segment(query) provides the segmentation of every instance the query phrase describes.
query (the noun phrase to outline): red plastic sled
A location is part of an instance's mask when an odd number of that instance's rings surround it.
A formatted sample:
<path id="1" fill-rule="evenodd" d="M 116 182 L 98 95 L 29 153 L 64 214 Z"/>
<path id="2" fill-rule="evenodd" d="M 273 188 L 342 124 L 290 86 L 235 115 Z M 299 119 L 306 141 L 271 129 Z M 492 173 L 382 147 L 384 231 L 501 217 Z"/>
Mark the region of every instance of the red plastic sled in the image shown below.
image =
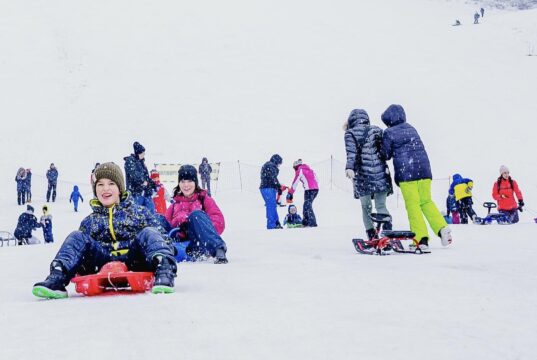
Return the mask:
<path id="1" fill-rule="evenodd" d="M 154 281 L 153 273 L 149 272 L 136 272 L 128 271 L 127 267 L 123 262 L 117 261 L 106 263 L 97 274 L 82 276 L 76 276 L 70 281 L 76 284 L 76 292 L 87 296 L 104 295 L 114 295 L 135 293 L 139 293 L 147 291 L 151 289 Z"/>

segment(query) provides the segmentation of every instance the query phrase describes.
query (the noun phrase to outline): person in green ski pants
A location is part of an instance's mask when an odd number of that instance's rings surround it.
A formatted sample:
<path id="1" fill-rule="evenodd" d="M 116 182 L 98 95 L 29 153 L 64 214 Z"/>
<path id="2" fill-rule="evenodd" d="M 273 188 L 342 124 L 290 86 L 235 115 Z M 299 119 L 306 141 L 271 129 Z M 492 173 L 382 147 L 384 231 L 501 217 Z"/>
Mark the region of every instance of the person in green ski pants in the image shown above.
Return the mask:
<path id="1" fill-rule="evenodd" d="M 429 159 L 423 143 L 415 128 L 406 122 L 406 115 L 402 106 L 392 104 L 382 114 L 381 119 L 388 128 L 383 133 L 381 149 L 381 154 L 385 160 L 393 159 L 395 183 L 400 187 L 404 200 L 411 231 L 415 233 L 416 247 L 422 251 L 429 250 L 428 245 L 429 236 L 425 218 L 434 233 L 440 237 L 443 246 L 448 246 L 452 242 L 451 231 L 442 215 L 433 201 L 431 195 L 432 174 Z"/>

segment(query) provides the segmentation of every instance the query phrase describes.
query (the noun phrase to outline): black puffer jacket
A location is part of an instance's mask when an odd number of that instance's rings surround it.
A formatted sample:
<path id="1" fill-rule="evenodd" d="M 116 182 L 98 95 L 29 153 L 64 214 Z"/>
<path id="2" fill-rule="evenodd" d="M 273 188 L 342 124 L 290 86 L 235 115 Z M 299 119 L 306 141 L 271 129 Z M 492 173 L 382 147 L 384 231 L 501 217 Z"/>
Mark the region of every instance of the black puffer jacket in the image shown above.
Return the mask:
<path id="1" fill-rule="evenodd" d="M 349 117 L 345 134 L 345 142 L 347 157 L 346 169 L 351 169 L 355 171 L 354 188 L 354 196 L 357 198 L 383 192 L 393 193 L 390 174 L 386 162 L 380 157 L 380 148 L 382 140 L 382 131 L 379 127 L 370 125 L 369 117 L 366 111 L 361 109 L 356 109 L 351 112 Z"/>

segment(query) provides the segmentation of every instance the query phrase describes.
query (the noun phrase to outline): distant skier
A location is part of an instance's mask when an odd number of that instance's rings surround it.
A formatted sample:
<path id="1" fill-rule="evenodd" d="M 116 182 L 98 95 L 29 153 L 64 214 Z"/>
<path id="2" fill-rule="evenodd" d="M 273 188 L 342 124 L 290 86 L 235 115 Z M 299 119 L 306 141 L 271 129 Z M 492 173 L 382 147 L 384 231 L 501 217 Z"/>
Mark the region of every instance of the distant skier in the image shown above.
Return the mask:
<path id="1" fill-rule="evenodd" d="M 17 186 L 17 199 L 18 205 L 23 205 L 26 203 L 25 184 L 26 179 L 27 175 L 26 170 L 22 167 L 18 169 L 15 179 Z"/>
<path id="2" fill-rule="evenodd" d="M 54 163 L 51 163 L 49 169 L 46 174 L 46 177 L 48 181 L 48 187 L 47 191 L 46 200 L 48 203 L 51 199 L 51 195 L 52 197 L 52 202 L 55 202 L 56 196 L 56 192 L 58 175 L 58 171 L 55 166 Z"/>
<path id="3" fill-rule="evenodd" d="M 479 24 L 479 18 L 480 16 L 478 12 L 476 11 L 474 15 L 474 24 Z"/>
<path id="4" fill-rule="evenodd" d="M 350 114 L 344 126 L 345 132 L 344 138 L 347 158 L 346 167 L 346 176 L 354 182 L 354 197 L 360 200 L 362 209 L 362 217 L 368 239 L 373 239 L 376 234 L 373 222 L 370 217 L 373 207 L 372 203 L 374 199 L 376 213 L 390 214 L 386 206 L 386 199 L 393 191 L 391 177 L 386 161 L 382 157 L 380 153 L 383 132 L 379 127 L 371 125 L 367 112 L 362 109 L 353 109 Z M 385 230 L 391 229 L 391 222 L 384 225 Z"/>
<path id="5" fill-rule="evenodd" d="M 462 224 L 468 224 L 468 217 L 473 221 L 475 221 L 476 214 L 472 207 L 473 203 L 472 197 L 473 181 L 467 178 L 463 178 L 460 174 L 453 174 L 453 180 L 450 186 L 449 194 L 455 197 L 456 204 L 457 208 L 460 218 Z"/>
<path id="6" fill-rule="evenodd" d="M 26 201 L 27 203 L 31 203 L 32 198 L 31 185 L 32 173 L 30 168 L 26 169 L 26 175 L 27 173 L 25 184 L 24 184 L 26 196 Z"/>
<path id="7" fill-rule="evenodd" d="M 42 208 L 43 214 L 40 219 L 40 222 L 43 229 L 43 234 L 45 243 L 50 243 L 54 242 L 52 230 L 52 216 L 49 212 L 48 206 L 44 205 Z"/>
<path id="8" fill-rule="evenodd" d="M 77 185 L 74 185 L 72 193 L 71 193 L 69 202 L 72 202 L 74 207 L 74 211 L 77 212 L 78 210 L 78 203 L 79 199 L 82 203 L 84 200 L 81 194 Z"/>
<path id="9" fill-rule="evenodd" d="M 152 198 L 153 193 L 156 190 L 154 182 L 150 179 L 148 170 L 145 163 L 145 147 L 138 142 L 134 142 L 133 147 L 134 153 L 129 156 L 124 158 L 125 163 L 124 165 L 126 177 L 126 185 L 136 203 L 140 205 L 144 206 L 154 213 L 155 211 L 155 207 Z"/>
<path id="10" fill-rule="evenodd" d="M 200 175 L 201 181 L 201 188 L 208 191 L 207 192 L 208 196 L 211 196 L 211 189 L 210 185 L 211 179 L 212 168 L 208 161 L 206 157 L 204 157 L 198 169 Z"/>
<path id="11" fill-rule="evenodd" d="M 301 227 L 303 226 L 302 221 L 303 221 L 299 214 L 297 213 L 297 209 L 295 205 L 292 204 L 288 206 L 288 213 L 285 217 L 283 223 L 283 225 L 288 227 L 289 228 L 294 228 Z"/>
<path id="12" fill-rule="evenodd" d="M 278 191 L 281 191 L 281 186 L 278 179 L 279 167 L 283 162 L 282 156 L 274 154 L 269 161 L 262 166 L 260 174 L 261 183 L 259 188 L 265 203 L 266 209 L 266 217 L 267 221 L 266 225 L 267 229 L 281 229 L 282 227 L 279 221 L 277 210 L 277 201 L 276 199 Z"/>
<path id="13" fill-rule="evenodd" d="M 429 249 L 428 245 L 429 235 L 423 215 L 436 235 L 440 237 L 443 246 L 447 246 L 452 242 L 451 231 L 442 215 L 431 197 L 432 174 L 429 159 L 423 143 L 418 133 L 414 127 L 406 122 L 406 115 L 401 105 L 390 105 L 382 114 L 381 119 L 388 128 L 384 131 L 382 141 L 381 154 L 385 160 L 393 159 L 395 183 L 400 187 L 404 200 L 411 231 L 415 233 L 415 239 L 418 243 L 416 248 L 425 251 Z"/>
<path id="14" fill-rule="evenodd" d="M 503 164 L 500 168 L 500 176 L 494 184 L 492 191 L 492 196 L 497 202 L 499 212 L 506 215 L 510 223 L 517 223 L 519 219 L 518 211 L 522 212 L 524 204 L 523 196 L 516 181 L 511 178 L 508 167 Z M 515 199 L 515 195 L 518 200 L 518 205 Z"/>
<path id="15" fill-rule="evenodd" d="M 317 227 L 316 217 L 313 208 L 313 202 L 317 196 L 319 191 L 319 186 L 315 172 L 306 164 L 302 162 L 302 159 L 299 159 L 293 163 L 293 168 L 295 171 L 295 175 L 291 185 L 288 190 L 288 193 L 286 199 L 292 202 L 294 193 L 298 186 L 299 182 L 301 182 L 304 189 L 303 222 L 302 222 L 305 227 Z"/>
<path id="16" fill-rule="evenodd" d="M 452 26 L 460 26 L 461 24 L 461 23 L 457 18 L 455 22 Z"/>
<path id="17" fill-rule="evenodd" d="M 482 6 L 480 9 L 481 17 L 482 19 L 484 16 L 484 14 L 485 10 Z"/>
<path id="18" fill-rule="evenodd" d="M 43 226 L 37 220 L 36 216 L 34 214 L 34 209 L 31 205 L 27 205 L 27 210 L 19 216 L 17 226 L 14 232 L 14 236 L 18 241 L 18 245 L 29 244 L 36 244 L 41 243 L 36 237 L 32 235 L 32 231 Z"/>

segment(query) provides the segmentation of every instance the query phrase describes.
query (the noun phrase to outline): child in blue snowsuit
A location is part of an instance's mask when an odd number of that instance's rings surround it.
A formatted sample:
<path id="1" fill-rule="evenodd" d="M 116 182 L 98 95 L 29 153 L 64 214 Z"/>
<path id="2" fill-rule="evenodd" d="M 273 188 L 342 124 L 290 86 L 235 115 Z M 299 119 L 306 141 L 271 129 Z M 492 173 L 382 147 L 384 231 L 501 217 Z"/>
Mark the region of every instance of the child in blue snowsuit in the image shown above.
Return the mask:
<path id="1" fill-rule="evenodd" d="M 78 207 L 78 203 L 79 199 L 83 202 L 84 201 L 82 196 L 77 185 L 75 185 L 72 192 L 70 196 L 70 202 L 73 202 L 74 207 L 74 211 L 77 212 Z"/>
<path id="2" fill-rule="evenodd" d="M 45 243 L 50 243 L 54 242 L 52 230 L 52 216 L 49 212 L 48 206 L 44 205 L 42 209 L 43 211 L 43 216 L 41 216 L 40 221 L 41 224 L 43 229 L 43 234 Z"/>
<path id="3" fill-rule="evenodd" d="M 285 216 L 283 224 L 287 226 L 289 228 L 302 227 L 303 225 L 301 216 L 297 213 L 297 209 L 296 206 L 292 204 L 288 206 L 288 214 Z"/>

